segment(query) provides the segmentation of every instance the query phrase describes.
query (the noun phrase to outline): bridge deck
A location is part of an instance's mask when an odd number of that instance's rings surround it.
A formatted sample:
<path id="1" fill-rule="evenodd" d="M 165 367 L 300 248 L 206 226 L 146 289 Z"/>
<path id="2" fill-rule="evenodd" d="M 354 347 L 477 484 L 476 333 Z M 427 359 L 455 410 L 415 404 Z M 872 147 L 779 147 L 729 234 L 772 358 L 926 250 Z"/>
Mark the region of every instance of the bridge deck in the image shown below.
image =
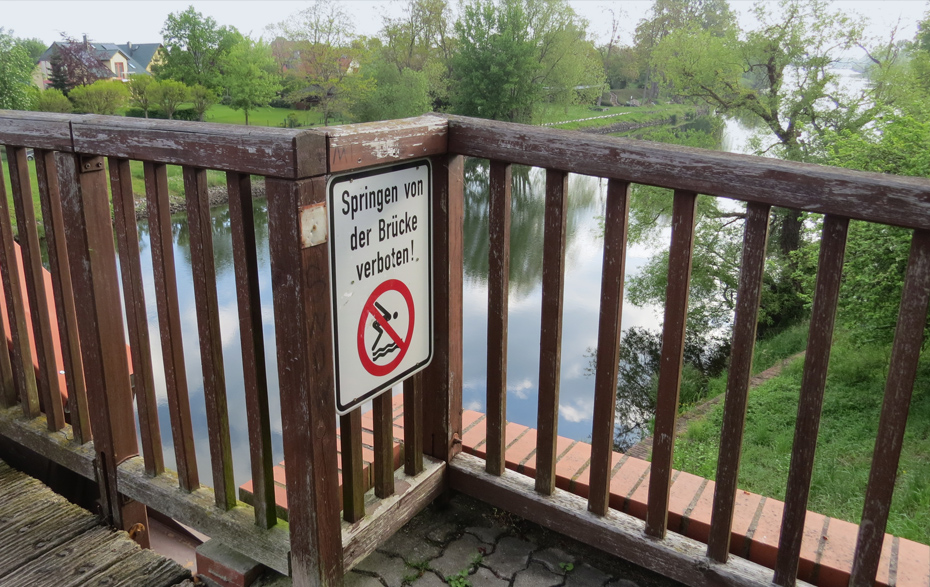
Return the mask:
<path id="1" fill-rule="evenodd" d="M 182 584 L 190 580 L 190 572 L 176 563 L 148 550 L 141 549 L 126 533 L 102 527 L 97 517 L 53 492 L 41 482 L 18 471 L 0 460 L 0 583 L 6 587 L 27 586 L 120 586 L 143 585 L 151 587 L 166 587 Z"/>

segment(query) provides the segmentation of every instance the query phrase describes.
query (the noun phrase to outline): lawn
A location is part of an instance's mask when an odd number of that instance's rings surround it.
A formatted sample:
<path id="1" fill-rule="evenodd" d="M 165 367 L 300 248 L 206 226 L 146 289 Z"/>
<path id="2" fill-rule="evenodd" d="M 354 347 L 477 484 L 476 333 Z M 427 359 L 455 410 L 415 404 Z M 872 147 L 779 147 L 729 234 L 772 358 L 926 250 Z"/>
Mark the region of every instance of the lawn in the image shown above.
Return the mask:
<path id="1" fill-rule="evenodd" d="M 289 115 L 293 114 L 301 127 L 322 126 L 322 117 L 320 113 L 314 110 L 302 110 L 271 107 L 267 106 L 254 109 L 249 114 L 249 124 L 256 126 L 283 126 Z M 235 110 L 227 106 L 218 104 L 213 106 L 206 112 L 205 121 L 210 122 L 245 125 L 245 119 L 243 110 Z M 340 120 L 334 121 L 330 120 L 330 124 L 343 124 Z"/>
<path id="2" fill-rule="evenodd" d="M 566 112 L 562 107 L 556 107 L 540 115 L 538 123 L 542 124 L 552 122 L 579 120 L 579 122 L 571 122 L 555 125 L 555 129 L 576 130 L 591 127 L 604 126 L 620 122 L 635 123 L 671 119 L 683 122 L 694 113 L 694 107 L 685 105 L 667 104 L 660 104 L 651 106 L 635 107 L 607 107 L 607 111 L 603 112 L 592 111 L 589 107 L 573 106 Z M 587 118 L 596 118 L 596 120 L 580 120 Z M 610 119 L 595 117 L 612 116 Z"/>
<path id="3" fill-rule="evenodd" d="M 867 346 L 857 347 L 848 332 L 837 336 L 831 357 L 808 509 L 854 523 L 860 520 L 877 429 L 890 351 L 888 347 Z M 784 499 L 792 447 L 803 361 L 795 361 L 778 376 L 752 390 L 749 395 L 739 488 L 780 500 Z M 924 357 L 921 362 L 912 400 L 887 532 L 926 544 L 930 543 L 930 359 Z M 687 430 L 677 441 L 674 467 L 712 480 L 715 476 L 723 409 L 722 401 L 703 418 L 692 421 Z"/>

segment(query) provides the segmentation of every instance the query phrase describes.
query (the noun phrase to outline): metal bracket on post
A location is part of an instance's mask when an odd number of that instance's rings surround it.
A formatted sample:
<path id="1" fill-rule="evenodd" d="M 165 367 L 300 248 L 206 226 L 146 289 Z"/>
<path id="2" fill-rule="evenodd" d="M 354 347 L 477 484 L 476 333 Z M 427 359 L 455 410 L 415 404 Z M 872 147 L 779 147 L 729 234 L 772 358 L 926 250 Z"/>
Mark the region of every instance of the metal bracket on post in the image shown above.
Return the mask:
<path id="1" fill-rule="evenodd" d="M 104 166 L 104 158 L 101 156 L 94 156 L 80 155 L 80 162 L 79 173 L 84 173 L 103 170 Z"/>
<path id="2" fill-rule="evenodd" d="M 300 214 L 301 248 L 307 248 L 326 243 L 328 235 L 326 207 L 325 203 L 319 203 L 301 208 Z"/>

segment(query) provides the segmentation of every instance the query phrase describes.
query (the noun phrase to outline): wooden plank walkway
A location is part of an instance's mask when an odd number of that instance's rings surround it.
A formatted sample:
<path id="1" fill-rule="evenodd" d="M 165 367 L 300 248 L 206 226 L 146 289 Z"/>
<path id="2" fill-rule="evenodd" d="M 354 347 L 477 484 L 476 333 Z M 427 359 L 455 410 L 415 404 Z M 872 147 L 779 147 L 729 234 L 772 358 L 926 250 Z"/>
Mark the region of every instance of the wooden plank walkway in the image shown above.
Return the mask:
<path id="1" fill-rule="evenodd" d="M 124 532 L 102 527 L 97 517 L 53 492 L 41 482 L 14 469 L 0 460 L 0 583 L 6 587 L 30 586 L 83 587 L 106 587 L 128 586 L 165 587 L 189 584 L 190 572 L 171 560 L 164 558 L 150 550 L 143 550 Z"/>

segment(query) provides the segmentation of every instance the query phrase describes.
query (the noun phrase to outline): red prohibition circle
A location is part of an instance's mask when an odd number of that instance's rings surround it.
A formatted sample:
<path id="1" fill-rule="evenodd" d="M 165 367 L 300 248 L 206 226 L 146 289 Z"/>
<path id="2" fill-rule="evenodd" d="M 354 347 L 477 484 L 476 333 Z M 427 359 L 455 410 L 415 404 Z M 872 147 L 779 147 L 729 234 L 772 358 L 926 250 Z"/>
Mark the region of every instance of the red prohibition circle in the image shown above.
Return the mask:
<path id="1" fill-rule="evenodd" d="M 364 306 L 360 317 L 357 336 L 357 347 L 360 360 L 366 371 L 375 376 L 384 376 L 390 374 L 401 362 L 408 351 L 414 329 L 414 306 L 411 293 L 406 285 L 399 280 L 391 279 L 379 285 L 369 297 Z M 364 339 L 365 331 L 369 314 L 376 319 L 385 332 L 398 347 L 399 351 L 397 356 L 388 363 L 381 365 L 376 364 L 368 354 L 368 350 Z M 378 298 L 388 291 L 398 291 L 406 302 L 409 313 L 407 333 L 403 340 L 383 317 L 374 305 Z"/>

